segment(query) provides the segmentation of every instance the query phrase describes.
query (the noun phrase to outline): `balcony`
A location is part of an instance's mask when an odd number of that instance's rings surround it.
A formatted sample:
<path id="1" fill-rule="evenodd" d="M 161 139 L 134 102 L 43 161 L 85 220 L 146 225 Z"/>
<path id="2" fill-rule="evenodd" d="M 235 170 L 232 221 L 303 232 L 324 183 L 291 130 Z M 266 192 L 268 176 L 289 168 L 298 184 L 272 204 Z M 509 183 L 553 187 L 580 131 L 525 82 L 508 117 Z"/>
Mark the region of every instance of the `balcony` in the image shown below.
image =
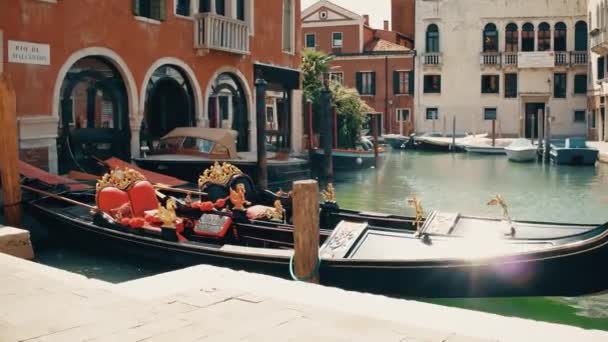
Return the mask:
<path id="1" fill-rule="evenodd" d="M 442 57 L 441 53 L 424 53 L 423 55 L 422 53 L 423 65 L 426 66 L 430 66 L 428 67 L 437 66 L 441 66 L 442 64 Z"/>
<path id="2" fill-rule="evenodd" d="M 249 28 L 246 22 L 211 13 L 201 13 L 194 17 L 195 28 L 194 45 L 195 49 L 201 50 L 207 52 L 211 50 L 223 51 L 236 54 L 244 55 L 250 53 L 249 42 Z"/>
<path id="3" fill-rule="evenodd" d="M 480 61 L 482 66 L 500 66 L 501 62 L 500 53 L 496 52 L 491 52 L 487 53 L 481 53 Z"/>
<path id="4" fill-rule="evenodd" d="M 516 52 L 507 52 L 503 53 L 503 66 L 506 67 L 517 67 L 518 63 L 518 53 Z"/>
<path id="5" fill-rule="evenodd" d="M 569 64 L 569 57 L 567 52 L 563 51 L 555 51 L 555 66 L 568 66 Z"/>
<path id="6" fill-rule="evenodd" d="M 591 50 L 595 53 L 603 55 L 608 54 L 608 36 L 605 31 L 596 28 L 590 32 L 590 40 Z"/>
<path id="7" fill-rule="evenodd" d="M 588 64 L 588 60 L 589 60 L 587 51 L 572 51 L 570 54 L 570 61 L 573 67 L 574 66 L 582 66 L 586 67 Z"/>

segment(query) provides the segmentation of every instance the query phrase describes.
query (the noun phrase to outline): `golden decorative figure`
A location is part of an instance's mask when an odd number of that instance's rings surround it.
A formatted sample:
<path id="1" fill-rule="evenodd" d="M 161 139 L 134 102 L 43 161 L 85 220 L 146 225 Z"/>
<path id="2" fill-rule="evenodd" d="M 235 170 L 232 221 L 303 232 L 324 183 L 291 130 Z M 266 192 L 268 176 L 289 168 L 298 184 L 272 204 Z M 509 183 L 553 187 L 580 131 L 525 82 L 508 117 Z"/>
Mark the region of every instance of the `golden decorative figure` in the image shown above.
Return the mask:
<path id="1" fill-rule="evenodd" d="M 171 228 L 175 228 L 175 222 L 177 217 L 176 214 L 176 206 L 177 208 L 176 202 L 174 198 L 169 198 L 166 203 L 166 208 L 159 206 L 158 212 L 158 216 L 163 223 L 163 227 Z"/>
<path id="2" fill-rule="evenodd" d="M 198 182 L 199 188 L 203 188 L 208 183 L 226 186 L 228 183 L 234 176 L 243 174 L 241 170 L 235 166 L 228 163 L 224 163 L 221 165 L 216 161 L 213 166 L 204 171 L 202 175 L 199 178 Z"/>
<path id="3" fill-rule="evenodd" d="M 268 209 L 266 212 L 265 216 L 269 219 L 273 221 L 279 222 L 283 222 L 284 216 L 284 209 L 282 205 L 280 200 L 276 200 L 274 203 L 274 209 Z"/>
<path id="4" fill-rule="evenodd" d="M 325 203 L 337 203 L 335 190 L 332 183 L 327 184 L 327 189 L 321 192 L 321 196 L 322 196 Z"/>
<path id="5" fill-rule="evenodd" d="M 238 184 L 236 188 L 236 191 L 232 189 L 230 189 L 230 194 L 229 198 L 234 207 L 234 209 L 239 210 L 245 210 L 244 206 L 248 205 L 252 204 L 251 203 L 247 201 L 245 196 L 246 192 L 245 187 L 243 184 Z"/>
<path id="6" fill-rule="evenodd" d="M 115 168 L 110 173 L 106 173 L 96 184 L 96 191 L 99 191 L 105 188 L 110 187 L 114 187 L 122 190 L 126 190 L 137 181 L 142 181 L 146 180 L 145 176 L 144 176 L 139 172 L 133 169 L 129 169 Z"/>
<path id="7" fill-rule="evenodd" d="M 503 215 L 504 219 L 506 219 L 510 227 L 510 235 L 513 236 L 515 235 L 515 229 L 513 225 L 513 223 L 508 210 L 508 205 L 504 199 L 501 195 L 497 195 L 493 198 L 491 198 L 487 205 L 492 206 L 500 206 L 503 210 Z"/>
<path id="8" fill-rule="evenodd" d="M 420 201 L 416 196 L 414 196 L 410 199 L 408 199 L 408 205 L 413 208 L 415 209 L 415 219 L 414 223 L 416 227 L 416 235 L 420 234 L 420 229 L 423 217 L 424 212 Z"/>

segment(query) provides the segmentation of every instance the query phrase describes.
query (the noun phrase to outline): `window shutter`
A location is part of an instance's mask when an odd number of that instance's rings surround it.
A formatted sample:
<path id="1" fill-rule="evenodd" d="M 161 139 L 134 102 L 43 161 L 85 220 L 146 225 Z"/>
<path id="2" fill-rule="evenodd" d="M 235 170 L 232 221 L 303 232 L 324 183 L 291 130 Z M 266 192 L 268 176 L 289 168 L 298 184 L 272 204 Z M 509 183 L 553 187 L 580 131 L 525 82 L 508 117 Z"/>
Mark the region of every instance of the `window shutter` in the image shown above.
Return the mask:
<path id="1" fill-rule="evenodd" d="M 359 93 L 360 95 L 362 92 L 362 73 L 360 72 L 356 72 L 356 86 L 357 90 Z"/>
<path id="2" fill-rule="evenodd" d="M 399 78 L 400 74 L 398 71 L 394 71 L 393 74 L 393 93 L 396 94 L 400 94 L 400 80 Z"/>
<path id="3" fill-rule="evenodd" d="M 372 95 L 376 95 L 376 74 L 377 73 L 373 72 L 371 74 L 371 93 Z"/>
<path id="4" fill-rule="evenodd" d="M 166 0 L 158 0 L 160 8 L 159 11 L 159 20 L 164 21 L 166 18 Z"/>
<path id="5" fill-rule="evenodd" d="M 132 5 L 133 15 L 136 16 L 140 16 L 140 4 L 139 0 L 134 0 L 132 1 Z"/>
<path id="6" fill-rule="evenodd" d="M 161 21 L 165 20 L 166 16 L 166 0 L 151 0 L 150 7 L 151 15 L 152 19 L 155 19 Z"/>
<path id="7" fill-rule="evenodd" d="M 408 72 L 408 90 L 410 95 L 414 95 L 415 85 L 415 74 L 414 70 L 412 70 Z"/>

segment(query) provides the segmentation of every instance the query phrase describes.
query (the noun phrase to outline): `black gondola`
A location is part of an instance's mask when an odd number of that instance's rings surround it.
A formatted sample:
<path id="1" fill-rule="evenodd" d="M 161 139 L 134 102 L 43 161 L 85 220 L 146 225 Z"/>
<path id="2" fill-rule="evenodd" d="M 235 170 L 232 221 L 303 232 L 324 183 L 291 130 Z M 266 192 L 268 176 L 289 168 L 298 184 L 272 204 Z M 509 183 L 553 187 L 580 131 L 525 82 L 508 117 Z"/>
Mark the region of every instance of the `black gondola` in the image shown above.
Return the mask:
<path id="1" fill-rule="evenodd" d="M 471 217 L 434 211 L 424 219 L 360 212 L 341 209 L 329 198 L 321 207 L 321 259 L 319 271 L 322 284 L 352 290 L 400 296 L 424 298 L 542 296 L 575 296 L 599 293 L 608 289 L 608 274 L 596 268 L 608 260 L 608 225 L 588 225 L 527 222 Z M 174 204 L 180 229 L 163 226 L 134 228 L 101 210 L 99 191 L 89 190 L 64 192 L 63 197 L 43 196 L 27 202 L 31 212 L 70 240 L 82 245 L 86 242 L 109 249 L 116 249 L 180 266 L 196 265 L 202 263 L 290 278 L 290 263 L 293 253 L 293 227 L 290 223 L 291 203 L 289 195 L 256 190 L 246 175 L 234 173 L 214 182 L 212 177 L 202 177 L 205 198 L 191 204 L 191 197 L 165 197 L 165 203 Z M 202 209 L 201 203 L 217 203 L 242 193 L 265 214 L 252 217 L 249 210 L 237 210 L 238 204 L 227 203 L 228 210 L 220 211 L 211 207 Z M 121 184 L 127 189 L 141 182 L 141 177 Z M 133 195 L 144 196 L 144 187 L 137 190 Z M 277 221 L 273 215 L 280 212 L 282 217 Z M 223 166 L 217 172 L 227 171 Z M 31 190 L 35 182 L 28 185 Z"/>

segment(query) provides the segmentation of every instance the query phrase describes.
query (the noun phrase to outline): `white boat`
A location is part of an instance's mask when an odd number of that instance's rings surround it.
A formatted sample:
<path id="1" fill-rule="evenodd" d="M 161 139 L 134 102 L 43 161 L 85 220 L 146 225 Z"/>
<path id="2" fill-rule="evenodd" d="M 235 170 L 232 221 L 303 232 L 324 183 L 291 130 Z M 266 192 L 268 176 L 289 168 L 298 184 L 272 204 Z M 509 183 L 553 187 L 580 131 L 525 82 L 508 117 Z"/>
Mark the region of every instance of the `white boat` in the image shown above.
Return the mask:
<path id="1" fill-rule="evenodd" d="M 494 144 L 492 144 L 492 139 L 487 138 L 485 139 L 477 140 L 463 146 L 467 152 L 473 153 L 488 154 L 500 154 L 504 155 L 506 153 L 505 148 L 513 142 L 513 139 L 495 139 Z"/>
<path id="2" fill-rule="evenodd" d="M 526 139 L 517 139 L 511 144 L 505 148 L 506 153 L 509 160 L 517 162 L 526 162 L 535 161 L 537 158 L 538 149 L 537 146 L 533 145 L 530 140 Z"/>

